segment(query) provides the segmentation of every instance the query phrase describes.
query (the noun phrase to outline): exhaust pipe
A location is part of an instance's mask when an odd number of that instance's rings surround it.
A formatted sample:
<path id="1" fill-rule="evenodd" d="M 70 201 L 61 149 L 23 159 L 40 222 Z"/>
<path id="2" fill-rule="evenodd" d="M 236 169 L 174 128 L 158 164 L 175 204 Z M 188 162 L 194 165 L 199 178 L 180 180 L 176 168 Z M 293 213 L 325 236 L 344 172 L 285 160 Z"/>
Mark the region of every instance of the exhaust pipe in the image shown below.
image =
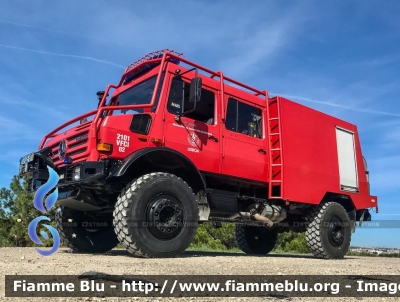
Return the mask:
<path id="1" fill-rule="evenodd" d="M 266 224 L 270 227 L 274 226 L 273 225 L 273 222 L 269 219 L 267 217 L 263 216 L 258 213 L 253 209 L 249 212 L 239 212 L 239 213 L 232 216 L 229 218 L 234 219 L 240 217 L 245 217 L 250 219 L 253 218 L 258 221 L 262 222 Z"/>
<path id="2" fill-rule="evenodd" d="M 286 210 L 282 207 L 275 205 L 264 205 L 264 207 L 260 215 L 256 210 L 255 208 L 252 209 L 248 212 L 239 212 L 239 213 L 232 216 L 230 217 L 233 219 L 240 217 L 253 218 L 258 221 L 266 223 L 269 227 L 272 227 L 274 223 L 278 223 L 286 219 L 287 215 Z"/>
<path id="3" fill-rule="evenodd" d="M 253 218 L 257 220 L 258 221 L 266 223 L 269 227 L 272 227 L 274 223 L 269 219 L 267 217 L 263 216 L 258 213 L 254 212 L 256 211 L 251 210 L 250 212 L 240 212 L 240 216 L 241 215 L 248 218 Z"/>
<path id="4" fill-rule="evenodd" d="M 287 215 L 287 213 L 285 209 L 283 207 L 275 205 L 264 205 L 264 208 L 262 212 L 261 211 L 261 215 L 266 217 L 275 223 L 279 223 L 285 219 L 286 219 Z"/>

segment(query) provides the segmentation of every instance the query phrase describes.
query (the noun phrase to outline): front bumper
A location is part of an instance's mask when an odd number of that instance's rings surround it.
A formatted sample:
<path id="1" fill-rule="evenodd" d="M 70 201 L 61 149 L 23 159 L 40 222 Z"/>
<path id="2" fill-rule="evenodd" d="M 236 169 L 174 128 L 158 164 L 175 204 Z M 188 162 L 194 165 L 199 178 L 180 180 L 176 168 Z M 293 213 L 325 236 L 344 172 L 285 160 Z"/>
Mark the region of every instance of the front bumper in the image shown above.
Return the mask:
<path id="1" fill-rule="evenodd" d="M 52 168 L 59 176 L 59 180 L 57 186 L 59 188 L 71 188 L 83 186 L 88 187 L 93 186 L 97 186 L 105 180 L 107 171 L 107 162 L 103 161 L 95 162 L 85 162 L 75 163 L 61 167 L 56 167 L 50 159 L 42 153 L 38 152 L 34 152 L 23 157 L 20 162 L 19 173 L 20 177 L 28 176 L 28 191 L 31 193 L 37 191 L 39 187 L 46 183 L 49 177 L 48 167 Z"/>
<path id="2" fill-rule="evenodd" d="M 35 192 L 37 189 L 47 181 L 49 177 L 49 173 L 47 167 L 50 167 L 58 173 L 58 169 L 54 165 L 50 158 L 49 158 L 40 152 L 33 152 L 21 158 L 20 162 L 19 171 L 19 176 L 20 178 L 28 176 L 28 189 L 29 193 Z"/>

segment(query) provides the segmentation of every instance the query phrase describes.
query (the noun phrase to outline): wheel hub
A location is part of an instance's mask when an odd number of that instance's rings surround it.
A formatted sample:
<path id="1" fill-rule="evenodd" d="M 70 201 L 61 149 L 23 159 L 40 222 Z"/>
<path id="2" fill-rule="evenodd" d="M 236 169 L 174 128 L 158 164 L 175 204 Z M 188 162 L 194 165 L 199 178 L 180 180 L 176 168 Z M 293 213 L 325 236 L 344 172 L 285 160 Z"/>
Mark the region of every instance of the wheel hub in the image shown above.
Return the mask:
<path id="1" fill-rule="evenodd" d="M 168 240 L 174 238 L 181 232 L 183 224 L 183 207 L 180 201 L 174 197 L 170 195 L 162 195 L 153 199 L 149 204 L 146 213 L 146 221 L 148 229 L 153 236 L 159 239 Z"/>
<path id="2" fill-rule="evenodd" d="M 330 220 L 328 230 L 328 238 L 331 244 L 335 247 L 340 247 L 343 243 L 345 235 L 345 229 L 343 223 L 343 222 L 339 217 L 335 216 Z"/>

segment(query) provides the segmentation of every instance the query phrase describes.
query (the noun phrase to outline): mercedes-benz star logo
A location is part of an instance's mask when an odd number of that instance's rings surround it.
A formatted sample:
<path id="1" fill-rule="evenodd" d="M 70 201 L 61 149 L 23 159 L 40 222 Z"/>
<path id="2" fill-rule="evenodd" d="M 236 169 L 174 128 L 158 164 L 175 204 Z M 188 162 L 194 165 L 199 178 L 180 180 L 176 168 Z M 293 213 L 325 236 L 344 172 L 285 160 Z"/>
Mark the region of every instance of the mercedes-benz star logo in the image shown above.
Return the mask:
<path id="1" fill-rule="evenodd" d="M 64 140 L 62 140 L 59 145 L 58 153 L 59 157 L 60 160 L 64 160 L 66 153 L 66 141 Z"/>

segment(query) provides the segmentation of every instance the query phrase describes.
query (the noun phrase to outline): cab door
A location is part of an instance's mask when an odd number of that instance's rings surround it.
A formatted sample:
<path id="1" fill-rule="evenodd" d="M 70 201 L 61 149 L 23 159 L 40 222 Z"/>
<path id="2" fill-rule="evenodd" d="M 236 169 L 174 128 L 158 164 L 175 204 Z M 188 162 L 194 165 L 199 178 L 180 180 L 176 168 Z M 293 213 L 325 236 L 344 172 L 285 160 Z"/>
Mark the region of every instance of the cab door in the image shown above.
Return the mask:
<path id="1" fill-rule="evenodd" d="M 267 160 L 267 147 L 266 134 L 264 128 L 266 117 L 266 111 L 262 107 L 230 95 L 225 95 L 225 124 L 223 128 L 223 149 L 222 174 L 245 179 L 267 182 L 268 178 Z"/>
<path id="2" fill-rule="evenodd" d="M 175 150 L 183 154 L 191 160 L 199 170 L 206 172 L 216 173 L 220 172 L 221 144 L 219 125 L 217 121 L 217 97 L 219 97 L 215 83 L 209 78 L 202 77 L 202 88 L 200 101 L 197 102 L 195 111 L 179 118 L 177 117 L 189 107 L 190 81 L 191 77 L 177 77 L 170 73 L 168 81 L 169 89 L 167 93 L 167 98 L 165 112 L 165 129 L 164 136 L 165 146 Z"/>

